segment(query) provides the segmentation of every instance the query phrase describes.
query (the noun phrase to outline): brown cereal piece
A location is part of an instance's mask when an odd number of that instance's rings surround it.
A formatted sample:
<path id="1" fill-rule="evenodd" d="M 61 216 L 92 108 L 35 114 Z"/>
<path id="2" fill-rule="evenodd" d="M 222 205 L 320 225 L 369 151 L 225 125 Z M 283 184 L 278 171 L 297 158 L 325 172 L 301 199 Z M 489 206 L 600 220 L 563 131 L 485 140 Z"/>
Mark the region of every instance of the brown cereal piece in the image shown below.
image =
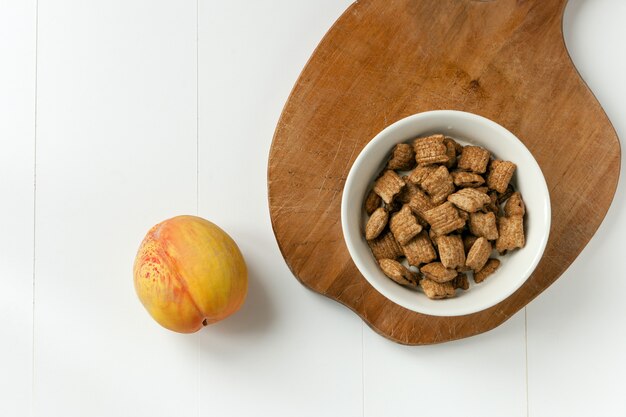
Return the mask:
<path id="1" fill-rule="evenodd" d="M 451 282 L 439 283 L 425 278 L 420 281 L 420 285 L 426 296 L 431 299 L 439 299 L 450 298 L 455 296 L 455 288 Z"/>
<path id="2" fill-rule="evenodd" d="M 434 204 L 438 204 L 446 200 L 449 195 L 453 193 L 455 189 L 452 178 L 445 166 L 439 166 L 436 170 L 429 174 L 427 178 L 422 181 L 422 187 L 430 196 Z"/>
<path id="3" fill-rule="evenodd" d="M 438 250 L 438 245 L 437 240 L 436 240 L 439 235 L 438 235 L 431 229 L 428 230 L 429 236 L 434 247 Z"/>
<path id="4" fill-rule="evenodd" d="M 489 196 L 490 200 L 490 202 L 484 207 L 483 211 L 487 212 L 491 212 L 495 214 L 495 215 L 499 215 L 500 209 L 500 205 L 499 207 L 497 192 L 493 191 L 490 191 L 487 195 Z"/>
<path id="5" fill-rule="evenodd" d="M 395 171 L 391 170 L 386 170 L 382 176 L 375 181 L 374 185 L 373 190 L 382 198 L 385 203 L 390 204 L 395 196 L 398 194 L 405 185 L 405 183 L 398 175 Z"/>
<path id="6" fill-rule="evenodd" d="M 503 203 L 509 199 L 514 192 L 514 187 L 510 184 L 509 184 L 506 189 L 503 193 L 497 193 L 497 202 L 499 205 Z"/>
<path id="7" fill-rule="evenodd" d="M 438 168 L 435 166 L 429 165 L 427 166 L 418 166 L 410 172 L 407 178 L 408 181 L 416 185 L 421 185 L 424 180 L 433 172 Z"/>
<path id="8" fill-rule="evenodd" d="M 451 168 L 455 166 L 457 161 L 456 153 L 456 149 L 455 145 L 456 143 L 452 138 L 446 137 L 445 137 L 443 142 L 446 147 L 446 154 L 448 158 L 448 159 L 444 164 L 447 168 Z"/>
<path id="9" fill-rule="evenodd" d="M 477 191 L 473 188 L 464 188 L 448 196 L 448 201 L 454 204 L 458 208 L 471 213 L 481 210 L 484 206 L 490 202 L 490 198 L 487 194 Z"/>
<path id="10" fill-rule="evenodd" d="M 470 249 L 474 243 L 478 237 L 471 234 L 467 234 L 463 235 L 463 249 L 465 249 L 465 253 L 469 252 Z"/>
<path id="11" fill-rule="evenodd" d="M 477 212 L 470 215 L 469 227 L 470 231 L 474 236 L 487 238 L 485 239 L 490 240 L 494 240 L 499 237 L 496 219 L 496 215 L 492 212 L 483 213 Z"/>
<path id="12" fill-rule="evenodd" d="M 425 220 L 430 224 L 433 231 L 438 235 L 444 235 L 463 227 L 465 225 L 465 221 L 459 216 L 459 212 L 450 202 L 446 202 L 438 206 L 425 212 L 424 215 Z"/>
<path id="13" fill-rule="evenodd" d="M 399 170 L 404 171 L 409 170 L 414 168 L 416 164 L 415 157 L 415 153 L 413 148 L 411 145 L 404 143 L 400 143 L 395 146 L 393 151 L 392 156 L 387 165 L 387 169 L 394 170 Z"/>
<path id="14" fill-rule="evenodd" d="M 454 143 L 455 147 L 455 152 L 456 150 L 457 159 L 460 156 L 464 147 L 464 146 L 455 141 Z"/>
<path id="15" fill-rule="evenodd" d="M 463 146 L 458 143 L 455 139 L 449 136 L 445 136 L 444 141 L 444 143 L 451 143 L 453 146 L 455 150 L 455 154 L 458 155 L 461 153 Z"/>
<path id="16" fill-rule="evenodd" d="M 440 260 L 444 267 L 452 269 L 465 265 L 465 261 L 466 257 L 462 239 L 459 235 L 448 235 L 446 236 L 440 236 L 436 239 Z"/>
<path id="17" fill-rule="evenodd" d="M 383 205 L 385 209 L 386 209 L 391 213 L 398 211 L 402 206 L 402 204 L 398 199 L 394 199 L 391 203 L 388 204 L 386 203 Z"/>
<path id="18" fill-rule="evenodd" d="M 465 253 L 467 254 L 475 242 L 478 238 L 479 237 L 468 234 L 462 237 Z"/>
<path id="19" fill-rule="evenodd" d="M 480 283 L 485 280 L 485 279 L 496 271 L 500 265 L 500 261 L 497 259 L 490 258 L 485 264 L 482 269 L 474 273 L 474 280 L 476 283 Z"/>
<path id="20" fill-rule="evenodd" d="M 408 203 L 415 194 L 420 190 L 418 186 L 408 180 L 408 176 L 401 177 L 405 182 L 405 186 L 397 196 L 396 200 L 403 204 Z"/>
<path id="21" fill-rule="evenodd" d="M 459 273 L 456 278 L 451 281 L 452 284 L 455 289 L 469 290 L 469 281 L 467 277 L 468 276 L 463 273 Z"/>
<path id="22" fill-rule="evenodd" d="M 462 151 L 461 156 L 458 161 L 458 168 L 465 170 L 469 170 L 476 173 L 481 174 L 485 173 L 490 159 L 490 152 L 482 147 L 474 146 L 465 146 Z"/>
<path id="23" fill-rule="evenodd" d="M 405 245 L 418 234 L 422 231 L 423 227 L 418 222 L 408 205 L 404 205 L 401 210 L 393 214 L 389 223 L 390 225 L 390 229 L 397 241 L 401 245 Z"/>
<path id="24" fill-rule="evenodd" d="M 400 285 L 414 288 L 418 288 L 419 275 L 410 270 L 396 260 L 390 259 L 379 259 L 379 264 L 384 274 Z"/>
<path id="25" fill-rule="evenodd" d="M 378 260 L 387 258 L 388 259 L 396 259 L 400 258 L 404 254 L 400 246 L 393 236 L 391 232 L 387 230 L 387 231 L 382 233 L 376 239 L 367 241 L 369 246 L 375 258 Z"/>
<path id="26" fill-rule="evenodd" d="M 467 266 L 474 271 L 478 271 L 483 268 L 488 259 L 492 249 L 491 243 L 483 237 L 479 237 L 474 243 L 470 249 L 467 256 L 466 261 L 466 266 Z"/>
<path id="27" fill-rule="evenodd" d="M 419 224 L 424 228 L 430 227 L 427 221 L 422 217 L 417 214 L 414 213 L 415 216 Z"/>
<path id="28" fill-rule="evenodd" d="M 423 217 L 425 212 L 435 207 L 437 207 L 428 196 L 421 190 L 417 190 L 409 202 L 407 203 L 413 212 L 418 216 Z"/>
<path id="29" fill-rule="evenodd" d="M 521 196 L 520 192 L 514 192 L 506 202 L 504 206 L 504 210 L 505 216 L 509 217 L 516 216 L 525 216 L 525 205 Z"/>
<path id="30" fill-rule="evenodd" d="M 432 262 L 421 267 L 420 271 L 424 276 L 426 278 L 441 283 L 450 281 L 457 276 L 457 271 L 453 269 L 449 269 L 444 266 L 441 262 Z"/>
<path id="31" fill-rule="evenodd" d="M 370 191 L 365 201 L 364 206 L 365 210 L 368 215 L 371 215 L 375 210 L 381 206 L 382 200 L 374 191 Z"/>
<path id="32" fill-rule="evenodd" d="M 517 248 L 522 248 L 525 244 L 525 240 L 523 220 L 523 216 L 516 215 L 518 216 L 504 217 L 500 217 L 498 220 L 498 228 L 499 236 L 496 242 L 496 250 L 501 253 L 505 251 Z"/>
<path id="33" fill-rule="evenodd" d="M 402 250 L 409 264 L 414 266 L 418 266 L 422 264 L 431 262 L 437 258 L 437 254 L 427 233 L 423 230 L 414 238 L 405 245 L 402 246 Z"/>
<path id="34" fill-rule="evenodd" d="M 447 149 L 444 143 L 444 136 L 440 134 L 415 139 L 413 143 L 416 162 L 420 165 L 430 165 L 440 163 L 444 163 L 448 161 Z"/>
<path id="35" fill-rule="evenodd" d="M 490 192 L 489 191 L 488 187 L 484 186 L 480 187 L 477 187 L 476 190 L 480 192 L 486 193 Z"/>
<path id="36" fill-rule="evenodd" d="M 475 188 L 480 187 L 485 182 L 484 178 L 480 175 L 472 172 L 462 171 L 455 171 L 450 174 L 452 175 L 454 184 L 459 187 L 464 188 L 470 187 Z"/>
<path id="37" fill-rule="evenodd" d="M 386 226 L 389 218 L 389 214 L 387 210 L 381 207 L 375 210 L 370 217 L 367 222 L 365 229 L 365 236 L 367 240 L 372 240 L 379 236 Z"/>
<path id="38" fill-rule="evenodd" d="M 491 189 L 493 189 L 501 193 L 505 192 L 514 173 L 516 168 L 515 164 L 509 161 L 494 160 L 491 164 L 490 171 L 487 178 L 487 186 Z"/>

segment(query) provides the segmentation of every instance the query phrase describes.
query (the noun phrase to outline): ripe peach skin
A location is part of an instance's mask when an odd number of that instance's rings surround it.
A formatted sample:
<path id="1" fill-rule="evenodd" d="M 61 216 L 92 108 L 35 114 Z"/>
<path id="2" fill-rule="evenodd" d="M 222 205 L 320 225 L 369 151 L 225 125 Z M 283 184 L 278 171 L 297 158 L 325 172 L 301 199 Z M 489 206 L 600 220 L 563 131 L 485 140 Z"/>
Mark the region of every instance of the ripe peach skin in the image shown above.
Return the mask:
<path id="1" fill-rule="evenodd" d="M 219 321 L 236 312 L 244 302 L 247 291 L 247 269 L 243 256 L 233 239 L 215 224 L 199 217 L 186 215 L 172 218 L 156 225 L 150 229 L 140 246 L 134 263 L 134 283 L 137 294 L 143 305 L 154 319 L 165 328 L 182 333 L 194 333 L 205 325 Z"/>

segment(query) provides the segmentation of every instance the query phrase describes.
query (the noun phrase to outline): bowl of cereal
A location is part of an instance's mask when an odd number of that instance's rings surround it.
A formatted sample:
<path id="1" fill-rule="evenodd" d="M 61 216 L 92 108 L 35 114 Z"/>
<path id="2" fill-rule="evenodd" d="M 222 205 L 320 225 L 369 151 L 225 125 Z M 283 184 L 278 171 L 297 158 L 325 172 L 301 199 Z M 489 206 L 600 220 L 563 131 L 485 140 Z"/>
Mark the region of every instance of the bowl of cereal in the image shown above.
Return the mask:
<path id="1" fill-rule="evenodd" d="M 344 187 L 341 206 L 341 219 L 344 238 L 353 261 L 366 280 L 386 298 L 412 311 L 435 316 L 460 316 L 484 310 L 502 301 L 519 289 L 533 272 L 542 256 L 549 236 L 551 215 L 549 192 L 541 169 L 530 152 L 518 138 L 504 127 L 484 117 L 462 111 L 440 110 L 416 114 L 393 123 L 378 134 L 364 147 L 351 168 Z"/>

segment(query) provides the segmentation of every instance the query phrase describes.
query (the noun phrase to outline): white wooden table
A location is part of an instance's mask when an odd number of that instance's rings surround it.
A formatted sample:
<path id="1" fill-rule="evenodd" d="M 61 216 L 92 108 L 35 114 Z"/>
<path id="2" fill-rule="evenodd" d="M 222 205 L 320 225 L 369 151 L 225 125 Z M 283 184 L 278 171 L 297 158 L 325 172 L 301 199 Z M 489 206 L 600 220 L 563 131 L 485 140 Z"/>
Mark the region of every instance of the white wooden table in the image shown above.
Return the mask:
<path id="1" fill-rule="evenodd" d="M 404 347 L 380 338 L 348 310 L 299 286 L 282 260 L 271 230 L 266 195 L 266 160 L 274 128 L 295 79 L 319 40 L 351 0 L 168 1 L 164 0 L 0 0 L 0 367 L 0 416 L 489 416 L 626 416 L 624 393 L 626 369 L 626 282 L 623 265 L 626 224 L 624 184 L 620 185 L 611 210 L 595 238 L 559 281 L 501 327 L 480 336 L 436 346 Z M 198 214 L 219 224 L 238 241 L 250 268 L 250 292 L 244 308 L 233 317 L 193 335 L 179 335 L 160 328 L 143 309 L 134 293 L 131 272 L 135 252 L 146 230 L 160 220 L 182 213 Z M 626 3 L 622 0 L 570 0 L 565 17 L 566 43 L 578 68 L 606 110 L 619 135 L 626 139 Z"/>

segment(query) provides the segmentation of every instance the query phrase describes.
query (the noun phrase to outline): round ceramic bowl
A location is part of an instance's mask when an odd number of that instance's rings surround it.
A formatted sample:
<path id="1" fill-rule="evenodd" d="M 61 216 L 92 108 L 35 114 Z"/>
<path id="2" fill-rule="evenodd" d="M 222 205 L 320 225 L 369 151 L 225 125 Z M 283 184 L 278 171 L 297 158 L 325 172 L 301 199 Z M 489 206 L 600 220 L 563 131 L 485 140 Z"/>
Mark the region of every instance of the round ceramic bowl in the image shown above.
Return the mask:
<path id="1" fill-rule="evenodd" d="M 350 254 L 358 269 L 369 283 L 386 298 L 412 311 L 434 316 L 455 316 L 471 314 L 488 308 L 507 298 L 523 284 L 534 270 L 543 254 L 549 236 L 551 215 L 549 192 L 542 172 L 534 157 L 518 138 L 499 124 L 478 115 L 458 111 L 442 110 L 415 114 L 390 125 L 372 139 L 361 152 L 355 161 L 346 180 L 341 203 L 341 216 L 344 238 Z M 498 270 L 482 283 L 476 284 L 470 279 L 470 290 L 458 291 L 455 298 L 436 300 L 428 299 L 423 293 L 400 286 L 383 274 L 371 252 L 364 237 L 364 229 L 366 217 L 363 207 L 364 198 L 371 188 L 375 179 L 387 162 L 394 145 L 434 133 L 442 133 L 453 138 L 463 145 L 471 144 L 487 148 L 496 158 L 513 162 L 518 166 L 512 182 L 522 196 L 526 206 L 525 228 L 526 236 L 526 246 L 500 257 L 501 264 Z"/>

